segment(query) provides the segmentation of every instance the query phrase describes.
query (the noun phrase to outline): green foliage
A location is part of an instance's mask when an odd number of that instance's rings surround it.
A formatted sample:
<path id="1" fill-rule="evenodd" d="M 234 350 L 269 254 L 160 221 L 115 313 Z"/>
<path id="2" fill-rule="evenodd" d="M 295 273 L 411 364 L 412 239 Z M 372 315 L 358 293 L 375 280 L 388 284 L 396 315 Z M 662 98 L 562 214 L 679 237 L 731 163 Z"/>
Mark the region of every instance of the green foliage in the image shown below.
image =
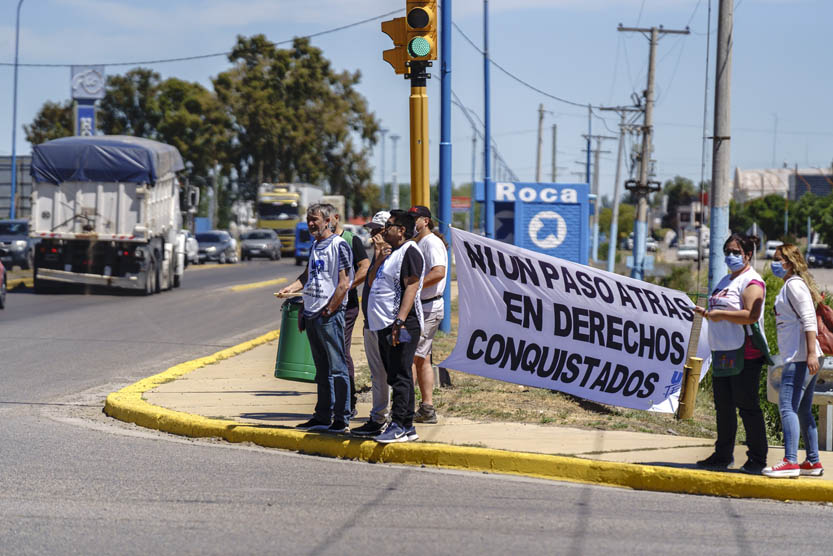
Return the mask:
<path id="1" fill-rule="evenodd" d="M 660 278 L 659 285 L 687 293 L 691 293 L 695 291 L 695 281 L 691 267 L 688 265 L 676 265 L 672 267 L 669 275 Z"/>
<path id="2" fill-rule="evenodd" d="M 139 136 L 172 144 L 180 150 L 187 167 L 184 177 L 204 188 L 216 173 L 220 183 L 237 183 L 239 192 L 218 190 L 218 212 L 222 215 L 236 196 L 252 200 L 262 181 L 298 181 L 328 185 L 331 193 L 344 195 L 354 214 L 380 208 L 378 189 L 370 187 L 370 151 L 378 131 L 378 122 L 355 87 L 360 81 L 360 72 L 335 72 L 321 50 L 311 46 L 309 39 L 296 39 L 290 49 L 279 49 L 262 35 L 239 37 L 228 59 L 234 66 L 213 79 L 214 92 L 200 85 L 175 78 L 163 79 L 151 69 L 141 68 L 108 77 L 106 93 L 98 108 L 98 127 L 103 133 Z M 34 144 L 72 134 L 72 103 L 45 103 L 31 124 L 24 127 L 27 139 Z"/>
<path id="3" fill-rule="evenodd" d="M 23 126 L 26 138 L 33 146 L 50 140 L 74 135 L 72 100 L 59 103 L 48 101 L 41 107 L 32 123 Z"/>
<path id="4" fill-rule="evenodd" d="M 744 204 L 730 201 L 730 227 L 733 232 L 746 231 L 756 222 L 759 228 L 767 239 L 779 239 L 786 242 L 795 243 L 797 238 L 807 237 L 807 218 L 809 217 L 814 230 L 820 233 L 823 243 L 833 243 L 833 194 L 821 197 L 809 193 L 804 195 L 797 201 L 786 202 L 783 196 L 771 195 L 751 200 Z M 785 216 L 789 217 L 786 235 L 784 229 Z"/>
<path id="5" fill-rule="evenodd" d="M 774 301 L 784 282 L 776 277 L 767 269 L 763 276 L 766 287 L 766 295 L 764 309 L 764 325 L 767 342 L 771 353 L 778 353 L 777 339 L 774 312 Z M 777 405 L 767 401 L 767 366 L 765 365 L 762 372 L 759 387 L 760 404 L 763 412 L 766 425 L 768 439 L 772 442 L 783 443 L 783 430 L 781 424 L 779 409 Z"/>
<path id="6" fill-rule="evenodd" d="M 675 176 L 672 180 L 668 180 L 664 185 L 662 193 L 667 196 L 668 201 L 666 213 L 662 216 L 662 227 L 669 228 L 676 230 L 680 227 L 677 216 L 677 208 L 680 206 L 685 206 L 697 200 L 699 195 L 694 183 L 687 178 L 679 176 Z M 661 196 L 657 195 L 655 197 L 659 198 Z"/>
<path id="7" fill-rule="evenodd" d="M 636 216 L 636 210 L 634 206 L 626 203 L 620 203 L 619 208 L 619 212 L 617 222 L 617 245 L 629 235 L 633 230 L 634 223 Z M 612 208 L 602 208 L 599 212 L 599 227 L 601 231 L 607 234 L 610 229 L 610 225 L 612 217 Z"/>

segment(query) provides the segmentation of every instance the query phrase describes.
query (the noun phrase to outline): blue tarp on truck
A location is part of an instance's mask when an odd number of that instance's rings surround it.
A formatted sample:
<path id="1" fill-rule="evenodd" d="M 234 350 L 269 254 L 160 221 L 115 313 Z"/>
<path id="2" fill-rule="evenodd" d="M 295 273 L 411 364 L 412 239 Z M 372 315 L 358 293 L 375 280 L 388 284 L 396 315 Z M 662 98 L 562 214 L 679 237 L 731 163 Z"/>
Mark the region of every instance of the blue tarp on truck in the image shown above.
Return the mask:
<path id="1" fill-rule="evenodd" d="M 154 184 L 160 177 L 185 168 L 180 154 L 175 147 L 148 139 L 128 136 L 102 136 L 61 138 L 43 143 L 33 148 L 31 174 L 35 181 L 52 183 L 58 185 L 64 182 L 124 182 Z"/>

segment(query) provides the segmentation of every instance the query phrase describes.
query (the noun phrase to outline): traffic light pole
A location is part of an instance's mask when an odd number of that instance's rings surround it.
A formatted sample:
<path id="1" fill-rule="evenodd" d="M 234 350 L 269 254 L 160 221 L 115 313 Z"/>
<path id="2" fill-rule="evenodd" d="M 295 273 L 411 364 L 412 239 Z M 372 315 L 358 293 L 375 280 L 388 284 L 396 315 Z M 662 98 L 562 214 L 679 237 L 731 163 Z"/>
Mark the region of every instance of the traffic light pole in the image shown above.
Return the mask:
<path id="1" fill-rule="evenodd" d="M 411 194 L 411 205 L 421 205 L 430 207 L 429 171 L 428 136 L 428 100 L 426 88 L 427 72 L 430 62 L 414 61 L 410 63 L 410 74 L 411 92 L 409 100 L 410 126 Z"/>

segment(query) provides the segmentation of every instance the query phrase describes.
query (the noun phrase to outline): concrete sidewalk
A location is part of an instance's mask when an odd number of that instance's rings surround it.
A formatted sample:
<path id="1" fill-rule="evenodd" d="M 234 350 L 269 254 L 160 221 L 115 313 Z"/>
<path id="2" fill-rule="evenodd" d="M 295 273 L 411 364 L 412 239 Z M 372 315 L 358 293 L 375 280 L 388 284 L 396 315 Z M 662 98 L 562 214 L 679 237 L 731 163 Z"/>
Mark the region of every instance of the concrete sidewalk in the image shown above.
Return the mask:
<path id="1" fill-rule="evenodd" d="M 310 418 L 316 401 L 315 384 L 274 379 L 277 342 L 271 341 L 235 357 L 196 370 L 174 381 L 163 384 L 147 392 L 144 397 L 151 404 L 180 412 L 262 426 L 291 428 Z M 422 441 L 532 453 L 578 457 L 604 461 L 661 465 L 696 469 L 692 463 L 712 453 L 713 441 L 709 439 L 622 431 L 589 430 L 546 425 L 494 422 L 479 422 L 441 415 L 438 424 L 417 424 L 417 430 Z M 821 480 L 833 481 L 833 452 L 821 452 L 822 464 L 832 471 Z M 353 427 L 363 423 L 369 414 L 370 404 L 360 402 L 358 406 L 359 418 L 353 422 Z M 745 446 L 737 446 L 735 456 L 736 468 L 746 461 Z M 770 464 L 783 458 L 783 448 L 772 447 L 769 456 Z"/>
<path id="2" fill-rule="evenodd" d="M 184 363 L 109 395 L 104 411 L 113 417 L 163 431 L 195 437 L 220 437 L 232 442 L 248 442 L 307 453 L 368 461 L 426 465 L 487 472 L 506 473 L 648 490 L 729 496 L 833 502 L 833 452 L 822 452 L 821 461 L 830 473 L 822 478 L 778 479 L 744 475 L 735 470 L 746 461 L 745 446 L 736 446 L 734 468 L 726 472 L 699 471 L 693 463 L 712 453 L 713 439 L 619 431 L 589 430 L 547 425 L 474 421 L 441 415 L 438 424 L 417 424 L 420 441 L 386 445 L 349 436 L 296 431 L 293 427 L 311 417 L 316 397 L 314 384 L 281 380 L 274 377 L 278 332 L 274 332 L 199 360 Z M 357 366 L 364 362 L 361 316 L 355 327 L 352 353 Z M 359 402 L 357 419 L 350 424 L 355 427 L 366 421 L 371 404 Z M 772 464 L 782 460 L 784 449 L 771 446 L 768 461 Z"/>

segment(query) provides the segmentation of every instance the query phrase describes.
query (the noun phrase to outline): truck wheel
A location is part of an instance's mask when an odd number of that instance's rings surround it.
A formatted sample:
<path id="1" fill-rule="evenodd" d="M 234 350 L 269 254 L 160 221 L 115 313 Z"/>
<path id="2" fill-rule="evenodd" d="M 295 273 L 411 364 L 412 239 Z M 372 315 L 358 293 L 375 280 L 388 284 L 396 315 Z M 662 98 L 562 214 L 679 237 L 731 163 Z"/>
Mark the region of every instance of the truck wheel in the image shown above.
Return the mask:
<path id="1" fill-rule="evenodd" d="M 144 295 L 149 296 L 155 293 L 155 286 L 154 282 L 155 274 L 155 265 L 151 262 L 146 273 L 146 278 L 145 282 Z"/>
<path id="2" fill-rule="evenodd" d="M 173 287 L 178 289 L 181 285 L 181 279 L 180 275 L 175 274 L 173 278 Z"/>

